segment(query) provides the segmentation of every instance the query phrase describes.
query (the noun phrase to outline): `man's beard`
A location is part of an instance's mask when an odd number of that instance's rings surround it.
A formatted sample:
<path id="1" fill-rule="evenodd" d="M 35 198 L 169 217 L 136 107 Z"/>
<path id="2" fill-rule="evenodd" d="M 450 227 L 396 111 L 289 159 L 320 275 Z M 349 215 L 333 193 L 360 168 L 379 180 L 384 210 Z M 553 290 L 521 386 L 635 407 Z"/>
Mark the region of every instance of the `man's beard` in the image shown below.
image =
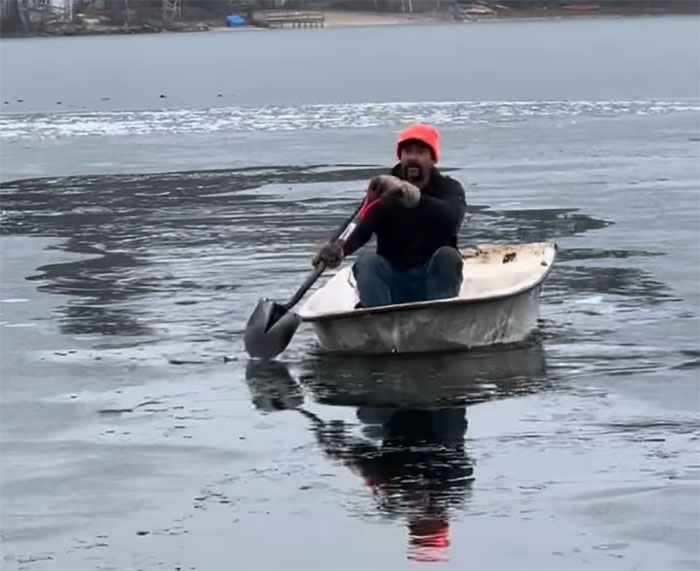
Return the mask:
<path id="1" fill-rule="evenodd" d="M 424 175 L 424 171 L 420 164 L 413 162 L 408 162 L 403 169 L 404 179 L 411 183 L 416 184 L 422 182 Z"/>

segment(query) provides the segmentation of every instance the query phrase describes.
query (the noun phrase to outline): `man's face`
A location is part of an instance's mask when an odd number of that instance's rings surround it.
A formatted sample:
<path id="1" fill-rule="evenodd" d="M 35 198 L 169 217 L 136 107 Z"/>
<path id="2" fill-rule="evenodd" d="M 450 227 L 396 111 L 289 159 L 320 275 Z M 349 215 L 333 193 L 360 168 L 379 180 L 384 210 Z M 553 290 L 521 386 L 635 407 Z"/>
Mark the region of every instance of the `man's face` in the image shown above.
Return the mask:
<path id="1" fill-rule="evenodd" d="M 401 146 L 400 157 L 400 162 L 404 179 L 420 187 L 428 182 L 430 171 L 434 164 L 432 153 L 429 146 L 419 141 L 408 141 Z"/>

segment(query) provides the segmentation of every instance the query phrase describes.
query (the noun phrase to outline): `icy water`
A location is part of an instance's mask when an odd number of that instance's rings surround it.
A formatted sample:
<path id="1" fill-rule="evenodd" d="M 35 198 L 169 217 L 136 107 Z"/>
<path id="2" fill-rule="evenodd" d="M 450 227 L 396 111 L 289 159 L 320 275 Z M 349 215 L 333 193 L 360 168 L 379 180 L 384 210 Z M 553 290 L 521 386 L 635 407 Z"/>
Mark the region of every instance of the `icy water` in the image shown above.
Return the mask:
<path id="1" fill-rule="evenodd" d="M 696 20 L 681 17 L 461 26 L 3 41 L 1 47 L 3 113 L 0 117 L 2 215 L 0 317 L 2 351 L 0 543 L 3 569 L 401 569 L 419 565 L 444 569 L 697 569 L 700 564 L 700 290 L 700 108 Z M 432 120 L 441 131 L 442 168 L 465 185 L 469 207 L 461 245 L 551 240 L 560 254 L 543 293 L 540 325 L 534 337 L 521 345 L 450 355 L 347 359 L 319 354 L 309 327 L 302 327 L 276 364 L 249 363 L 242 346 L 241 330 L 260 295 L 286 300 L 305 277 L 313 252 L 357 204 L 367 178 L 391 165 L 394 134 L 407 120 Z M 413 55 L 399 47 L 418 38 L 426 50 Z M 448 63 L 445 50 L 464 57 Z"/>

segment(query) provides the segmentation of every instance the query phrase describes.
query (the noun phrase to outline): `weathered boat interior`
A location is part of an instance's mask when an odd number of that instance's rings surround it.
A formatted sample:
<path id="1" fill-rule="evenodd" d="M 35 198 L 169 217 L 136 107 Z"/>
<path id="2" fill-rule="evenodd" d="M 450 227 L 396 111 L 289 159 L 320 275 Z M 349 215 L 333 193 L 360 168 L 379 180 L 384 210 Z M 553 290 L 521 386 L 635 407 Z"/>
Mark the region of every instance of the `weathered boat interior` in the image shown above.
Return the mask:
<path id="1" fill-rule="evenodd" d="M 464 259 L 463 275 L 464 279 L 458 297 L 436 301 L 412 303 L 395 306 L 404 308 L 449 303 L 458 300 L 484 300 L 509 296 L 528 289 L 538 283 L 549 270 L 556 254 L 556 246 L 551 243 L 533 243 L 509 245 L 483 245 L 461 249 Z M 313 320 L 318 317 L 352 312 L 359 299 L 350 263 L 348 263 L 334 274 L 324 286 L 316 291 L 298 311 L 303 320 Z"/>

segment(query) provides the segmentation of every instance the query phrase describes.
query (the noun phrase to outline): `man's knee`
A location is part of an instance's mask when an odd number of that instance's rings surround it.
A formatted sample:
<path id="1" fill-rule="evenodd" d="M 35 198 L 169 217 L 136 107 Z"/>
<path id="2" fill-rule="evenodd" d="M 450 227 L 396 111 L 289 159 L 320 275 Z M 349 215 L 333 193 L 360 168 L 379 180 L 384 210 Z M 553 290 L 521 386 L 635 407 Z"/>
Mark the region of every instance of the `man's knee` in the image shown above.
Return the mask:
<path id="1" fill-rule="evenodd" d="M 459 251 L 455 248 L 447 246 L 442 246 L 433 255 L 430 261 L 430 265 L 431 273 L 433 273 L 448 277 L 461 277 L 463 265 L 463 258 Z"/>
<path id="2" fill-rule="evenodd" d="M 376 276 L 382 275 L 386 269 L 387 263 L 383 257 L 374 252 L 366 251 L 359 254 L 353 266 L 353 271 L 357 280 L 361 280 Z"/>
<path id="3" fill-rule="evenodd" d="M 462 269 L 463 271 L 463 260 L 461 255 L 457 249 L 449 247 L 440 247 L 433 255 L 427 268 L 426 283 L 426 291 L 428 299 L 443 299 L 457 296 L 463 280 Z"/>
<path id="4" fill-rule="evenodd" d="M 392 303 L 391 279 L 391 273 L 389 264 L 384 258 L 373 252 L 363 252 L 358 257 L 353 266 L 353 271 L 358 290 L 360 301 L 360 306 L 365 307 L 373 307 L 377 306 L 388 305 Z"/>

